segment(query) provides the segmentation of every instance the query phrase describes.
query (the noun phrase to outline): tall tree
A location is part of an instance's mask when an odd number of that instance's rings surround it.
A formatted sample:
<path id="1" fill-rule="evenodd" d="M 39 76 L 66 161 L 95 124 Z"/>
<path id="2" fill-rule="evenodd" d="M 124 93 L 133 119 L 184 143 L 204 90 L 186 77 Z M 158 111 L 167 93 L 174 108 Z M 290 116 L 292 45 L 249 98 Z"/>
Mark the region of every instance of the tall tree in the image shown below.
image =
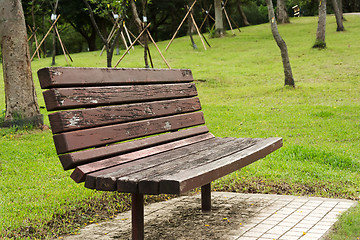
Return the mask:
<path id="1" fill-rule="evenodd" d="M 42 116 L 40 113 L 32 77 L 29 48 L 27 42 L 27 36 L 23 11 L 20 0 L 0 0 L 0 42 L 3 58 L 3 68 L 5 95 L 6 106 L 5 123 L 9 125 L 30 124 L 37 126 L 41 126 L 43 123 Z"/>
<path id="2" fill-rule="evenodd" d="M 276 21 L 273 7 L 272 0 L 266 0 L 266 5 L 267 3 L 269 22 L 270 22 L 272 34 L 277 44 L 281 51 L 281 55 L 283 64 L 285 79 L 285 85 L 289 85 L 290 86 L 295 87 L 295 84 L 288 55 L 287 46 L 285 42 L 279 34 Z"/>
<path id="3" fill-rule="evenodd" d="M 237 5 L 238 10 L 242 19 L 244 27 L 245 26 L 249 26 L 250 24 L 248 21 L 246 16 L 241 6 L 241 0 L 238 0 Z"/>
<path id="4" fill-rule="evenodd" d="M 314 45 L 313 48 L 319 48 L 321 49 L 326 48 L 325 36 L 326 24 L 326 0 L 319 0 L 319 17 L 317 30 L 316 35 L 316 40 Z"/>
<path id="5" fill-rule="evenodd" d="M 288 23 L 290 23 L 289 16 L 286 10 L 286 5 L 285 0 L 277 0 L 277 7 L 276 12 L 277 22 L 281 24 Z"/>
<path id="6" fill-rule="evenodd" d="M 130 4 L 132 11 L 136 26 L 138 27 L 139 33 L 143 30 L 144 26 L 142 22 L 139 17 L 137 10 L 136 5 L 134 0 L 130 0 Z M 143 34 L 141 38 L 142 43 L 143 43 L 145 48 L 144 51 L 144 57 L 145 67 L 148 68 L 149 68 L 149 65 L 147 55 L 147 35 L 145 34 Z M 147 0 L 142 0 L 145 1 Z"/>
<path id="7" fill-rule="evenodd" d="M 105 38 L 97 24 L 95 18 L 94 13 L 91 6 L 90 5 L 87 0 L 83 0 L 83 1 L 89 12 L 91 21 L 99 36 L 105 46 L 107 57 L 107 67 L 112 67 L 112 60 L 113 54 L 115 47 L 116 43 L 118 40 L 120 36 L 122 29 L 120 29 L 118 29 L 118 30 L 112 43 L 110 38 L 108 42 L 108 40 L 109 39 Z M 122 22 L 120 25 L 121 27 L 122 28 Z"/>
<path id="8" fill-rule="evenodd" d="M 222 37 L 224 34 L 223 14 L 222 13 L 222 0 L 214 0 L 215 16 L 215 36 L 220 37 Z"/>
<path id="9" fill-rule="evenodd" d="M 53 35 L 52 42 L 53 46 L 52 57 L 52 64 L 51 64 L 52 66 L 56 64 L 55 62 L 56 56 L 56 39 L 57 39 L 55 27 L 56 27 L 56 24 L 55 26 L 53 29 Z M 55 18 L 56 20 L 56 15 L 58 4 L 58 0 L 56 0 L 55 4 L 53 8 L 52 18 L 54 22 Z"/>
<path id="10" fill-rule="evenodd" d="M 339 6 L 337 0 L 332 0 L 332 3 L 335 14 L 337 26 L 337 31 L 344 31 L 345 29 L 343 25 L 342 12 L 341 10 L 340 12 Z"/>
<path id="11" fill-rule="evenodd" d="M 96 35 L 97 33 L 95 28 L 91 22 L 88 11 L 84 8 L 84 4 L 82 1 L 64 0 L 59 0 L 59 8 L 58 10 L 62 17 L 64 19 L 78 32 L 80 33 L 82 37 L 86 40 L 88 47 L 89 51 L 96 51 Z M 95 19 L 98 24 L 102 21 L 106 20 L 95 15 Z"/>

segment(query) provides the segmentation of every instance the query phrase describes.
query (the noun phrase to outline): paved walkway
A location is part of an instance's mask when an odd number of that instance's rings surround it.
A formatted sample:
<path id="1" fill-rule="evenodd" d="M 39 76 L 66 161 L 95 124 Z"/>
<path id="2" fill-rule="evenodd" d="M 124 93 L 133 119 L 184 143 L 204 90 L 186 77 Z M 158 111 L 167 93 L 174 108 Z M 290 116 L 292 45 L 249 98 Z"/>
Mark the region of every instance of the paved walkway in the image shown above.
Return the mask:
<path id="1" fill-rule="evenodd" d="M 309 239 L 314 240 L 323 238 L 337 220 L 337 217 L 342 213 L 358 203 L 357 202 L 343 199 L 332 199 L 309 197 L 303 197 L 257 194 L 226 193 L 222 192 L 212 192 L 213 207 L 216 209 L 215 213 L 208 217 L 209 224 L 199 221 L 193 221 L 194 231 L 197 231 L 196 224 L 200 224 L 202 228 L 212 225 L 218 228 L 227 228 L 213 239 L 253 240 L 258 239 L 268 240 L 271 239 L 285 239 L 287 240 L 298 239 L 304 240 Z M 200 212 L 200 195 L 190 196 L 179 197 L 165 202 L 155 203 L 145 207 L 145 235 L 151 231 L 156 231 L 158 224 L 165 231 L 177 231 L 161 222 L 171 222 L 171 220 L 179 217 L 179 209 L 186 209 L 194 207 Z M 73 240 L 78 239 L 128 239 L 131 225 L 130 212 L 126 212 L 118 215 L 115 219 L 108 222 L 90 225 L 81 230 L 78 235 L 74 235 L 65 237 L 63 239 Z M 215 221 L 225 221 L 233 223 L 228 225 L 217 225 Z M 222 216 L 225 211 L 228 218 Z M 127 232 L 127 237 L 122 233 Z M 205 215 L 198 214 L 203 218 Z M 187 237 L 182 239 L 193 239 Z M 209 218 L 219 218 L 214 220 Z M 211 240 L 208 236 L 206 239 Z"/>

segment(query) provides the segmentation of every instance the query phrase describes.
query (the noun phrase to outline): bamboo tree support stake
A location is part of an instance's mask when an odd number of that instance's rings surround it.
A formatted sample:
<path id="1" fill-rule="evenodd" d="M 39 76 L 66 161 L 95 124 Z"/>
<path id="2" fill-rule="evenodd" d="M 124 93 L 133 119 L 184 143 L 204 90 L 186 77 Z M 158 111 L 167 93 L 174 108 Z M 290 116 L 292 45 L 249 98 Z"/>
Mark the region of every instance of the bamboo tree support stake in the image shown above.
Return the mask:
<path id="1" fill-rule="evenodd" d="M 127 50 L 128 47 L 125 37 L 123 33 L 123 31 L 121 31 L 121 37 L 124 44 Z M 129 51 L 129 53 L 130 53 L 130 52 Z"/>
<path id="2" fill-rule="evenodd" d="M 54 26 L 55 31 L 58 37 L 58 39 L 60 43 L 65 59 L 68 65 L 69 64 L 70 64 L 66 55 L 66 50 L 65 52 L 64 46 L 61 39 L 60 35 L 56 26 Z"/>
<path id="3" fill-rule="evenodd" d="M 240 27 L 236 24 L 236 23 L 231 17 L 230 15 L 229 17 L 231 21 L 237 28 L 240 33 L 241 33 Z"/>
<path id="4" fill-rule="evenodd" d="M 136 37 L 129 29 L 128 31 L 133 38 L 136 39 Z M 144 45 L 138 40 L 134 40 L 134 42 L 138 42 L 141 46 L 142 47 L 144 48 Z M 132 46 L 133 44 L 133 46 L 136 44 L 131 43 Z"/>
<path id="5" fill-rule="evenodd" d="M 196 29 L 200 39 L 202 43 L 205 50 L 207 50 L 206 46 L 202 38 L 201 34 L 194 18 L 191 12 L 190 15 L 190 16 Z"/>
<path id="6" fill-rule="evenodd" d="M 139 38 L 143 35 L 146 30 L 151 24 L 150 22 L 140 33 L 139 35 L 124 53 L 120 59 L 119 59 L 114 68 L 116 68 L 121 61 L 130 50 L 131 48 Z"/>
<path id="7" fill-rule="evenodd" d="M 230 21 L 226 10 L 224 6 L 223 10 L 224 12 L 229 25 L 232 32 L 232 35 L 236 35 L 235 34 L 234 32 Z"/>
<path id="8" fill-rule="evenodd" d="M 60 14 L 59 14 L 55 21 L 53 23 L 50 28 L 46 34 L 43 38 L 39 45 L 35 51 L 33 55 L 34 56 L 32 56 L 30 61 L 32 61 L 36 53 L 39 49 L 47 37 L 48 35 L 51 31 L 53 27 L 54 27 L 60 16 Z"/>
<path id="9" fill-rule="evenodd" d="M 36 27 L 32 28 L 29 24 L 28 27 L 32 34 L 28 40 L 28 41 L 31 40 L 32 37 L 34 37 L 36 48 L 37 50 L 38 45 L 37 36 L 36 38 L 36 33 L 37 29 L 34 28 Z M 40 60 L 40 56 L 39 51 L 37 51 L 37 55 L 39 60 Z M 32 45 L 31 48 L 32 50 Z"/>
<path id="10" fill-rule="evenodd" d="M 201 30 L 206 21 L 209 16 L 212 16 L 208 13 L 211 11 L 213 5 L 211 4 L 209 8 L 209 10 L 206 10 L 202 9 L 203 13 L 204 11 L 206 15 L 202 23 L 199 28 L 201 32 Z"/>
<path id="11" fill-rule="evenodd" d="M 194 6 L 197 0 L 195 0 L 189 9 L 182 21 L 175 32 L 172 38 L 168 44 L 165 50 L 166 52 L 167 50 L 171 44 L 177 34 L 181 27 L 184 22 Z"/>
<path id="12" fill-rule="evenodd" d="M 125 24 L 125 22 L 123 22 L 123 26 L 125 30 L 125 32 L 129 41 L 130 45 L 132 44 L 132 43 L 129 33 Z M 134 51 L 134 46 L 132 48 Z"/>
<path id="13" fill-rule="evenodd" d="M 35 29 L 34 31 L 34 37 L 35 41 L 36 49 L 38 48 L 38 43 Z M 40 61 L 40 55 L 39 51 L 37 51 L 38 58 Z"/>
<path id="14" fill-rule="evenodd" d="M 149 31 L 147 30 L 146 30 L 149 37 L 152 42 L 158 51 L 163 60 L 168 67 L 170 69 L 171 69 L 170 65 L 168 63 L 158 47 L 156 43 L 152 37 Z"/>

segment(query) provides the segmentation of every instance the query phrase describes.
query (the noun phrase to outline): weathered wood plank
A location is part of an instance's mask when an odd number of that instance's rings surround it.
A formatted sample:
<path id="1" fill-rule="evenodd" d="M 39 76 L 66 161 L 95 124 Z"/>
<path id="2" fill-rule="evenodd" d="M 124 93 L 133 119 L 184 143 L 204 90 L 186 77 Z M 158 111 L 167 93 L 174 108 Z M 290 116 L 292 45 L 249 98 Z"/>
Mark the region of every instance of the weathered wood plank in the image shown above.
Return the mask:
<path id="1" fill-rule="evenodd" d="M 71 176 L 72 179 L 76 182 L 81 182 L 85 180 L 85 175 L 90 173 L 96 171 L 112 167 L 142 158 L 150 156 L 185 146 L 191 144 L 211 138 L 213 138 L 212 134 L 208 133 L 208 134 L 192 137 L 173 142 L 167 143 L 149 148 L 144 149 L 114 157 L 110 158 L 79 166 L 75 169 Z"/>
<path id="2" fill-rule="evenodd" d="M 131 175 L 148 169 L 157 167 L 165 163 L 171 162 L 183 157 L 185 155 L 189 155 L 211 148 L 220 144 L 221 143 L 231 141 L 231 139 L 211 138 L 199 142 L 176 149 L 175 149 L 152 156 L 146 157 L 133 162 L 121 165 L 101 171 L 95 172 L 90 174 L 86 176 L 85 187 L 93 188 L 109 191 L 109 190 L 116 191 L 116 182 L 118 178 Z M 126 192 L 128 188 L 122 188 Z"/>
<path id="3" fill-rule="evenodd" d="M 55 113 L 49 114 L 49 118 L 51 125 L 52 133 L 58 133 L 73 130 L 77 130 L 87 128 L 107 125 L 120 123 L 139 120 L 184 113 L 201 110 L 200 102 L 198 98 L 187 98 L 185 99 L 181 99 L 151 102 L 131 104 L 85 109 L 66 111 L 60 111 Z"/>
<path id="4" fill-rule="evenodd" d="M 198 127 L 192 128 L 169 133 L 153 136 L 146 138 L 107 146 L 76 152 L 60 155 L 59 157 L 65 171 L 66 170 L 71 169 L 76 167 L 76 166 L 88 163 L 126 153 L 166 143 L 179 140 L 190 137 L 210 132 L 206 126 L 200 126 Z"/>
<path id="5" fill-rule="evenodd" d="M 206 165 L 184 171 L 175 174 L 171 174 L 161 177 L 164 179 L 160 181 L 160 193 L 175 194 L 183 193 L 199 186 L 201 186 L 207 183 L 224 176 L 253 162 L 264 157 L 282 146 L 282 138 L 266 138 L 268 139 L 263 139 L 255 145 L 244 150 L 223 158 L 221 160 L 212 162 Z"/>
<path id="6" fill-rule="evenodd" d="M 103 146 L 108 144 L 150 135 L 155 134 L 177 130 L 183 128 L 204 124 L 203 112 L 196 112 L 194 113 L 190 113 L 153 119 L 107 126 L 90 129 L 86 129 L 58 134 L 53 136 L 56 149 L 58 154 L 94 147 Z"/>
<path id="7" fill-rule="evenodd" d="M 105 175 L 99 176 L 96 180 L 96 189 L 103 189 L 107 185 L 111 185 L 116 181 L 117 191 L 121 192 L 136 193 L 139 191 L 138 184 L 143 176 L 142 172 L 147 172 L 152 171 L 155 169 L 161 169 L 163 165 L 172 164 L 172 162 L 182 162 L 185 156 L 189 159 L 202 154 L 210 149 L 216 148 L 217 146 L 225 144 L 234 140 L 235 139 L 229 138 L 215 138 L 196 144 L 187 146 L 180 149 L 175 150 L 171 151 L 148 158 L 142 159 L 145 164 L 141 164 L 124 169 L 122 169 L 116 172 Z M 186 162 L 182 163 L 186 165 Z"/>
<path id="8" fill-rule="evenodd" d="M 44 97 L 47 110 L 49 111 L 56 110 L 62 110 L 74 108 L 81 108 L 114 104 L 131 103 L 162 100 L 172 99 L 186 97 L 193 97 L 197 95 L 196 86 L 192 83 L 180 83 L 178 84 L 165 84 L 143 85 L 120 86 L 76 88 L 53 88 L 42 93 Z"/>
<path id="9" fill-rule="evenodd" d="M 159 194 L 159 183 L 163 175 L 167 175 L 172 174 L 174 175 L 183 171 L 187 171 L 218 160 L 237 152 L 241 151 L 254 145 L 259 141 L 257 139 L 245 138 L 240 138 L 238 139 L 234 139 L 233 141 L 220 144 L 216 146 L 195 154 L 192 156 L 185 156 L 181 159 L 179 159 L 170 163 L 164 164 L 160 167 L 156 169 L 149 169 L 149 170 L 140 172 L 137 176 L 131 176 L 131 178 L 139 179 L 138 187 L 140 193 L 149 194 Z"/>
<path id="10" fill-rule="evenodd" d="M 92 68 L 53 67 L 49 68 L 43 68 L 38 71 L 38 75 L 41 87 L 44 89 L 52 87 L 58 87 L 89 86 L 97 86 L 133 84 L 156 83 L 185 82 L 189 82 L 193 81 L 191 70 L 181 69 L 133 69 L 111 68 Z"/>
<path id="11" fill-rule="evenodd" d="M 161 162 L 161 164 L 151 168 L 145 168 L 137 172 L 118 179 L 117 184 L 123 187 L 126 186 L 126 189 L 120 188 L 118 185 L 118 191 L 124 191 L 124 190 L 132 192 L 135 191 L 143 192 L 145 194 L 159 194 L 159 176 L 170 174 L 174 174 L 180 171 L 190 169 L 215 160 L 255 144 L 255 141 L 251 139 L 242 139 L 220 138 L 216 138 L 217 142 L 200 150 L 196 150 L 189 153 L 183 153 L 182 156 L 170 161 Z M 185 148 L 190 148 L 193 146 L 189 146 Z M 126 183 L 121 183 L 123 181 Z"/>

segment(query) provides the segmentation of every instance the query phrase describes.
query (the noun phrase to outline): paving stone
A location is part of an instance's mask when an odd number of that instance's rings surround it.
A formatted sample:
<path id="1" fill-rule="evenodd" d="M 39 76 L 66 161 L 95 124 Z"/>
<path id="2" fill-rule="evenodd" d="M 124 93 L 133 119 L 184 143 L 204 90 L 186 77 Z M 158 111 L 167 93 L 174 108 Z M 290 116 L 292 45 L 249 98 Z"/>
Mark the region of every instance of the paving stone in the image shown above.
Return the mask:
<path id="1" fill-rule="evenodd" d="M 224 239 L 242 240 L 281 239 L 291 240 L 296 239 L 304 240 L 308 239 L 315 240 L 321 239 L 329 230 L 337 220 L 339 215 L 358 203 L 356 201 L 337 199 L 332 199 L 305 197 L 256 194 L 226 193 L 221 192 L 212 192 L 212 200 L 214 205 L 218 204 L 218 208 L 228 208 L 244 202 L 251 204 L 251 208 L 254 208 L 255 216 L 236 229 L 231 230 Z M 130 231 L 131 227 L 131 212 L 120 213 L 114 220 L 98 224 L 92 224 L 80 230 L 78 235 L 66 236 L 62 237 L 67 240 L 98 239 L 105 240 L 119 238 L 120 231 Z M 145 224 L 153 219 L 163 219 L 170 216 L 170 213 L 184 207 L 200 207 L 201 200 L 199 194 L 192 196 L 182 196 L 164 202 L 156 203 L 145 206 Z M 239 217 L 244 217 L 244 213 L 239 213 Z M 228 201 L 223 202 L 224 199 Z"/>

